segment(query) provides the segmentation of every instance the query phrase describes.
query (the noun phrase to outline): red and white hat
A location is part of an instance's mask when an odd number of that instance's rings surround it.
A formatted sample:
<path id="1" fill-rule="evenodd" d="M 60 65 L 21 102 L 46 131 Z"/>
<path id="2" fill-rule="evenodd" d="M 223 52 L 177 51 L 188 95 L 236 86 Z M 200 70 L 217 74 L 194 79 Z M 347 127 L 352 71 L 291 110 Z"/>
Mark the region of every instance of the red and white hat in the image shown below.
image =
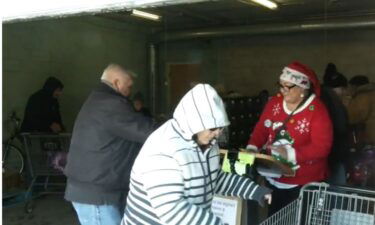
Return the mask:
<path id="1" fill-rule="evenodd" d="M 283 73 L 280 76 L 280 80 L 281 80 L 292 83 L 296 85 L 305 89 L 309 89 L 312 85 L 314 93 L 318 96 L 320 96 L 320 86 L 319 81 L 314 71 L 306 66 L 296 61 L 287 66 L 283 69 Z"/>

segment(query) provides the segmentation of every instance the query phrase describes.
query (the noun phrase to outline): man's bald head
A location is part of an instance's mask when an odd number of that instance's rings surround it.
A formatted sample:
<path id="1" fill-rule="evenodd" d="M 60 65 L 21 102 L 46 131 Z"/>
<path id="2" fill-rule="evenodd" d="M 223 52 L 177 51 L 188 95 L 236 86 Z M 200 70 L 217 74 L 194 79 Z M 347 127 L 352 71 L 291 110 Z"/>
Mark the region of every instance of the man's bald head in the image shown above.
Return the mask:
<path id="1" fill-rule="evenodd" d="M 131 72 L 127 71 L 119 65 L 117 64 L 111 64 L 107 66 L 102 75 L 101 80 L 111 85 L 111 87 L 124 96 L 128 97 L 131 93 L 131 89 L 133 84 L 133 79 L 134 75 Z"/>
<path id="2" fill-rule="evenodd" d="M 133 78 L 133 74 L 125 70 L 124 68 L 117 64 L 109 64 L 105 69 L 103 72 L 101 79 L 106 81 L 109 82 L 113 81 L 114 79 L 120 76 L 123 76 Z"/>

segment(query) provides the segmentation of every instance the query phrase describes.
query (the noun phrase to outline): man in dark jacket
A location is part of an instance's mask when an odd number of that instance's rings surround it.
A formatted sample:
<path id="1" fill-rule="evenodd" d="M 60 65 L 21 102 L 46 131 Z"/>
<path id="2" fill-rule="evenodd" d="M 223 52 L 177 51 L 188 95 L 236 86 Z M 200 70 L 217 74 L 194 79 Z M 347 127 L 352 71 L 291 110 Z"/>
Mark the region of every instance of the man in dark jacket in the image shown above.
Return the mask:
<path id="1" fill-rule="evenodd" d="M 64 87 L 60 80 L 54 77 L 49 77 L 45 82 L 43 88 L 29 97 L 25 110 L 24 117 L 21 127 L 21 132 L 52 132 L 56 133 L 60 132 L 64 129 L 60 113 L 59 108 L 58 98 L 61 96 L 63 88 Z"/>
<path id="2" fill-rule="evenodd" d="M 151 119 L 145 117 L 140 113 L 135 112 L 129 97 L 133 81 L 133 75 L 118 65 L 111 64 L 104 71 L 99 85 L 89 96 L 82 107 L 75 122 L 65 173 L 68 178 L 65 194 L 65 198 L 73 204 L 82 225 L 102 224 L 111 225 L 119 225 L 121 220 L 129 187 L 130 171 L 133 163 L 143 143 L 154 128 L 154 124 Z"/>

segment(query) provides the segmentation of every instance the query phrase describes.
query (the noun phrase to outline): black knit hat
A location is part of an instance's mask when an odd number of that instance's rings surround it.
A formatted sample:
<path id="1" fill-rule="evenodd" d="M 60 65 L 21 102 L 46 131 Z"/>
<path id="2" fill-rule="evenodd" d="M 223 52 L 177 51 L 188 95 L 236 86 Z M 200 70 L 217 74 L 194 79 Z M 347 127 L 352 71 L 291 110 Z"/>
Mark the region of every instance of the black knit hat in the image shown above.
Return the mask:
<path id="1" fill-rule="evenodd" d="M 325 72 L 323 78 L 323 82 L 327 87 L 327 84 L 325 83 L 327 83 L 331 80 L 331 76 L 338 72 L 337 69 L 336 65 L 333 63 L 328 63 L 326 67 Z"/>
<path id="2" fill-rule="evenodd" d="M 352 77 L 349 82 L 350 85 L 357 86 L 361 86 L 369 83 L 369 80 L 367 76 L 363 75 L 357 75 L 353 77 Z"/>
<path id="3" fill-rule="evenodd" d="M 330 73 L 329 75 L 325 76 L 325 81 L 324 85 L 328 87 L 334 88 L 341 87 L 347 87 L 348 85 L 348 81 L 346 77 L 342 74 L 338 72 L 334 72 L 336 73 Z"/>

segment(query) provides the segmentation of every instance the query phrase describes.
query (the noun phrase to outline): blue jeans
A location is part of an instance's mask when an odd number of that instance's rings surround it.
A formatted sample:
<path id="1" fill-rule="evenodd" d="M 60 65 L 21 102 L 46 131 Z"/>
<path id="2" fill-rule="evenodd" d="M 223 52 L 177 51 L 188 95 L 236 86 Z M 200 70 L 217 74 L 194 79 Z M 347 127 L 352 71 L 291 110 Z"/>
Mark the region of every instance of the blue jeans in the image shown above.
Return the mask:
<path id="1" fill-rule="evenodd" d="M 85 204 L 74 202 L 72 202 L 73 205 L 77 213 L 81 225 L 119 225 L 121 221 L 123 214 L 123 212 L 121 212 L 120 208 L 114 205 L 97 205 Z"/>

